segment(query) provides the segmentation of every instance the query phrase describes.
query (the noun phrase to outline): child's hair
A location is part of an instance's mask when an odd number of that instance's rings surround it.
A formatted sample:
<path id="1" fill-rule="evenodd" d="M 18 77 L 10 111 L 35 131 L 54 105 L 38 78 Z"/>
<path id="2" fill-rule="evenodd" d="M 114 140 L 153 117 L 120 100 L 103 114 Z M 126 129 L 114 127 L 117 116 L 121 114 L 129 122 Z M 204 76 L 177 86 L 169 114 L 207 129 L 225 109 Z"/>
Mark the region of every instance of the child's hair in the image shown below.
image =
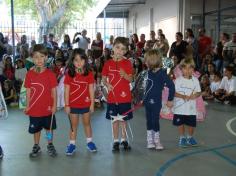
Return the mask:
<path id="1" fill-rule="evenodd" d="M 129 39 L 124 37 L 117 37 L 114 41 L 113 47 L 114 46 L 117 44 L 121 44 L 125 46 L 127 51 L 129 47 Z"/>
<path id="2" fill-rule="evenodd" d="M 33 56 L 35 52 L 38 52 L 46 56 L 48 55 L 48 51 L 44 46 L 43 44 L 35 44 L 33 47 L 32 52 Z"/>
<path id="3" fill-rule="evenodd" d="M 70 58 L 68 64 L 68 73 L 70 77 L 74 77 L 76 74 L 74 63 L 73 63 L 76 56 L 77 55 L 79 55 L 81 59 L 85 61 L 85 63 L 83 69 L 84 73 L 82 74 L 85 76 L 87 76 L 90 70 L 90 67 L 88 62 L 88 58 L 86 54 L 85 55 L 85 50 L 78 48 L 77 48 L 73 50 Z"/>
<path id="4" fill-rule="evenodd" d="M 18 69 L 19 68 L 17 64 L 20 63 L 22 63 L 22 68 L 26 67 L 25 66 L 24 63 L 22 59 L 18 59 L 17 61 L 16 59 L 16 68 Z"/>
<path id="5" fill-rule="evenodd" d="M 231 66 L 226 66 L 225 69 L 226 70 L 230 72 L 232 74 L 233 74 L 234 68 Z"/>
<path id="6" fill-rule="evenodd" d="M 215 72 L 214 75 L 221 79 L 222 79 L 222 74 L 219 72 Z"/>
<path id="7" fill-rule="evenodd" d="M 193 59 L 191 58 L 184 58 L 180 63 L 180 68 L 183 69 L 181 68 L 186 68 L 186 66 L 189 66 L 193 68 L 194 69 L 195 68 L 195 64 Z"/>
<path id="8" fill-rule="evenodd" d="M 156 68 L 161 68 L 162 66 L 162 56 L 161 52 L 155 49 L 151 49 L 147 51 L 144 56 L 145 62 L 147 65 L 147 66 L 150 70 L 154 70 Z"/>

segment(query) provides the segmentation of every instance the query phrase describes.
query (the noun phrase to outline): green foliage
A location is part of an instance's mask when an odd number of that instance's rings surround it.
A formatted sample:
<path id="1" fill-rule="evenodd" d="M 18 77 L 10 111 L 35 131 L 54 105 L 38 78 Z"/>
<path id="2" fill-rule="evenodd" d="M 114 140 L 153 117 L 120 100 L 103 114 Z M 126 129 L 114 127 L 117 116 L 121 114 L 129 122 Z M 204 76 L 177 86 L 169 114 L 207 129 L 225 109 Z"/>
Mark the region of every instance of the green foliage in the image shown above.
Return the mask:
<path id="1" fill-rule="evenodd" d="M 66 27 L 71 21 L 81 19 L 83 18 L 83 16 L 88 8 L 93 6 L 96 5 L 97 0 L 14 0 L 14 11 L 15 15 L 23 15 L 27 14 L 34 18 L 36 20 L 41 23 L 43 18 L 45 18 L 45 16 L 43 17 L 41 11 L 37 7 L 36 2 L 38 2 L 45 11 L 46 16 L 46 20 L 48 21 L 52 20 L 52 16 L 53 18 L 57 12 L 62 6 L 66 4 L 66 7 L 64 12 L 57 21 L 54 25 L 49 27 L 49 31 L 53 31 L 60 36 L 63 32 Z M 9 5 L 10 5 L 10 0 L 5 0 Z M 60 30 L 56 29 L 59 28 Z"/>

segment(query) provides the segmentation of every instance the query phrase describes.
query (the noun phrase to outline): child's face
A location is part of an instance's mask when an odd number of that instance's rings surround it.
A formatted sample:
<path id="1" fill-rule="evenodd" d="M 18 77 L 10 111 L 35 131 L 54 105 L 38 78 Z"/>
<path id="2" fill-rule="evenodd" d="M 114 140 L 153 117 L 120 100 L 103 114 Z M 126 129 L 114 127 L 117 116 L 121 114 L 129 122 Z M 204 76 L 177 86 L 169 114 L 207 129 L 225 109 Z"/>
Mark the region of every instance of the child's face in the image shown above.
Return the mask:
<path id="1" fill-rule="evenodd" d="M 232 74 L 231 72 L 226 69 L 224 71 L 224 75 L 229 78 L 231 78 Z"/>
<path id="2" fill-rule="evenodd" d="M 58 61 L 55 62 L 55 63 L 58 68 L 61 68 L 62 66 L 62 62 Z"/>
<path id="3" fill-rule="evenodd" d="M 23 63 L 20 61 L 18 61 L 17 64 L 18 67 L 21 68 L 23 67 Z"/>
<path id="4" fill-rule="evenodd" d="M 213 65 L 209 64 L 208 67 L 208 71 L 210 72 L 214 72 L 214 68 Z"/>
<path id="5" fill-rule="evenodd" d="M 36 67 L 44 67 L 45 63 L 47 59 L 47 56 L 39 52 L 34 52 L 33 55 L 33 61 Z"/>
<path id="6" fill-rule="evenodd" d="M 85 64 L 85 60 L 83 59 L 81 59 L 80 55 L 76 55 L 74 59 L 73 63 L 75 67 L 75 68 L 79 69 L 77 68 L 82 69 L 83 68 Z"/>
<path id="7" fill-rule="evenodd" d="M 183 68 L 182 67 L 183 76 L 189 78 L 192 76 L 194 69 L 191 67 L 193 66 L 187 65 Z"/>
<path id="8" fill-rule="evenodd" d="M 201 84 L 206 85 L 210 84 L 209 83 L 209 79 L 207 77 L 203 77 L 201 80 Z"/>
<path id="9" fill-rule="evenodd" d="M 118 43 L 113 46 L 114 56 L 117 58 L 121 58 L 126 54 L 127 50 L 126 46 L 120 43 Z"/>
<path id="10" fill-rule="evenodd" d="M 214 75 L 214 80 L 215 82 L 219 82 L 220 81 L 220 77 L 219 77 L 216 75 Z"/>

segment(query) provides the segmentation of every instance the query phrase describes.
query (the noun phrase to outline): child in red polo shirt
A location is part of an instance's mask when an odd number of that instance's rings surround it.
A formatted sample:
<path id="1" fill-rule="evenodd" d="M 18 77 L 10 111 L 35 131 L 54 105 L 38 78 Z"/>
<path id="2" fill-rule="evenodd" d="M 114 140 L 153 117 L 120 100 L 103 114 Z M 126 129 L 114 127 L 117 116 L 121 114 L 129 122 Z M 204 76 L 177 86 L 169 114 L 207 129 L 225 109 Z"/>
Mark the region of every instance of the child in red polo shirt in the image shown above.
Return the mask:
<path id="1" fill-rule="evenodd" d="M 54 116 L 52 126 L 51 125 L 51 121 L 52 115 L 54 115 L 56 111 L 56 91 L 57 81 L 54 73 L 45 67 L 45 63 L 48 55 L 46 48 L 40 44 L 38 44 L 33 47 L 33 61 L 35 65 L 32 69 L 27 72 L 24 85 L 26 89 L 26 107 L 25 112 L 29 117 L 30 122 L 29 127 L 29 133 L 34 134 L 34 144 L 32 152 L 30 153 L 30 157 L 37 157 L 41 151 L 39 144 L 41 131 L 44 127 L 49 134 L 50 130 L 50 127 L 52 127 L 51 131 L 52 130 L 56 129 L 56 121 Z M 50 156 L 56 156 L 56 151 L 54 146 L 52 140 L 48 140 L 47 151 Z"/>
<path id="2" fill-rule="evenodd" d="M 90 152 L 96 152 L 97 150 L 96 145 L 92 141 L 92 130 L 90 120 L 90 112 L 92 113 L 94 110 L 94 77 L 92 72 L 90 69 L 87 56 L 85 55 L 85 51 L 81 49 L 74 49 L 72 53 L 71 59 L 69 60 L 68 67 L 68 72 L 65 76 L 64 85 L 65 83 L 65 111 L 69 116 L 71 125 L 70 134 L 70 142 L 67 147 L 66 154 L 67 156 L 73 155 L 76 149 L 76 141 L 77 131 L 79 120 L 79 115 L 82 115 L 82 119 L 85 133 L 87 140 L 87 147 Z"/>
<path id="3" fill-rule="evenodd" d="M 108 60 L 105 64 L 102 71 L 102 79 L 104 84 L 108 90 L 107 109 L 106 118 L 112 120 L 113 120 L 112 127 L 113 133 L 113 137 L 114 141 L 112 151 L 119 151 L 119 129 L 120 123 L 122 128 L 122 133 L 121 144 L 125 150 L 131 149 L 128 143 L 126 133 L 127 120 L 130 120 L 133 116 L 131 112 L 126 115 L 122 115 L 131 109 L 131 96 L 130 85 L 129 85 L 132 80 L 132 75 L 133 71 L 131 62 L 127 59 L 124 58 L 124 56 L 128 50 L 128 46 L 129 44 L 127 38 L 121 37 L 117 37 L 114 42 L 113 47 L 114 52 L 113 59 Z M 114 120 L 118 118 L 120 120 Z"/>

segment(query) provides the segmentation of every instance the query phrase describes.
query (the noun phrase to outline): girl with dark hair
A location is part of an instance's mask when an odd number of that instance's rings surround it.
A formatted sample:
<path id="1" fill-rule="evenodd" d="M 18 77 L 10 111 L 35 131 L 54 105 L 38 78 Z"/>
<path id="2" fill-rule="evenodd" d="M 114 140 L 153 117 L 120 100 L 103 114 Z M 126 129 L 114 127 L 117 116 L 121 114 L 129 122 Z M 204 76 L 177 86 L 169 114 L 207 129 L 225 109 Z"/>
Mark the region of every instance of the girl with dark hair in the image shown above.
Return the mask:
<path id="1" fill-rule="evenodd" d="M 92 130 L 90 120 L 90 112 L 92 113 L 94 110 L 94 77 L 92 72 L 90 69 L 87 56 L 85 54 L 84 50 L 80 49 L 74 49 L 68 64 L 68 73 L 66 74 L 64 83 L 65 85 L 65 111 L 69 116 L 70 121 L 71 125 L 70 134 L 70 142 L 68 146 L 67 145 L 66 155 L 71 155 L 75 152 L 76 146 L 76 141 L 77 131 L 79 120 L 79 115 L 82 115 L 83 124 L 85 133 L 87 140 L 87 147 L 89 151 L 93 152 L 97 151 L 96 145 L 92 142 Z"/>

